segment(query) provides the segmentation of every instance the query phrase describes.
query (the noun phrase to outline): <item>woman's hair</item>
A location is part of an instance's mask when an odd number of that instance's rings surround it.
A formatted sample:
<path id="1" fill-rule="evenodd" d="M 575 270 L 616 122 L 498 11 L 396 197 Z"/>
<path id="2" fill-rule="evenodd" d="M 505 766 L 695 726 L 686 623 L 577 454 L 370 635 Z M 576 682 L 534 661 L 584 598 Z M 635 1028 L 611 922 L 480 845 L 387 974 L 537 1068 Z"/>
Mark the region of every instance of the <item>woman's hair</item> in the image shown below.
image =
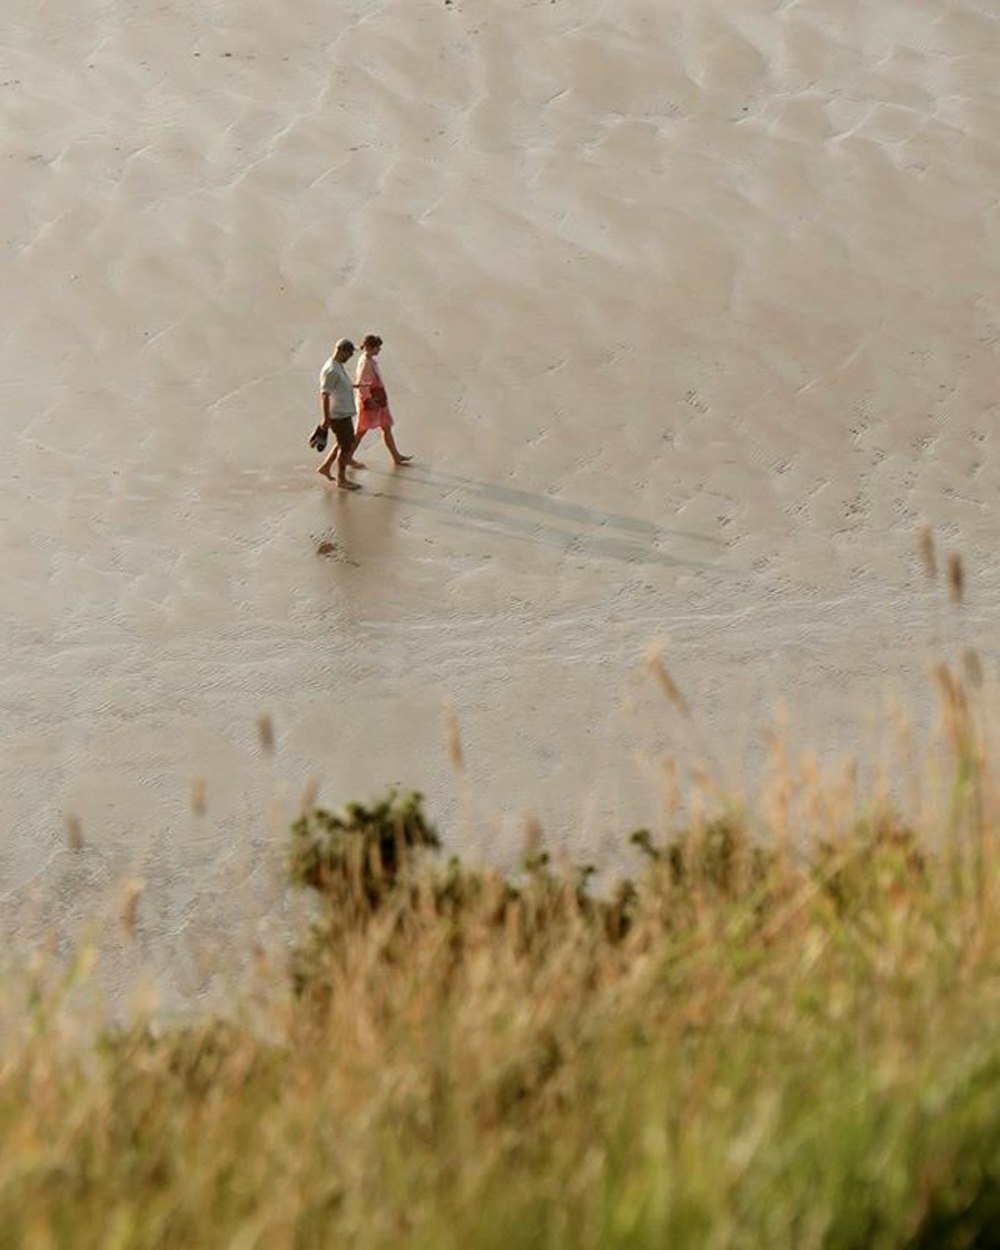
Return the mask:
<path id="1" fill-rule="evenodd" d="M 364 350 L 371 347 L 381 346 L 383 341 L 379 335 L 373 333 L 369 333 L 364 336 L 361 343 L 361 349 Z"/>

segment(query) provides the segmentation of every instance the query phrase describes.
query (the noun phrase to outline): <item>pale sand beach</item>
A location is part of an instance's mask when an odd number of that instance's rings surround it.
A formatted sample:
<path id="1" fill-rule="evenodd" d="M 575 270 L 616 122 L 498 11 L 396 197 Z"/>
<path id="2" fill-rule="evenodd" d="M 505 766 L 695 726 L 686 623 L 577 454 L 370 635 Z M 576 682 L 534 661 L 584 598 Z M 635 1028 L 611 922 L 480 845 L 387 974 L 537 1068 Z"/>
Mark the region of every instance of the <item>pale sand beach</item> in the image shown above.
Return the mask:
<path id="1" fill-rule="evenodd" d="M 287 817 L 311 777 L 330 806 L 399 786 L 421 788 L 451 847 L 507 865 L 517 860 L 528 812 L 571 857 L 606 862 L 630 827 L 660 818 L 663 755 L 707 756 L 727 785 L 752 785 L 763 723 L 786 720 L 789 745 L 843 759 L 884 746 L 883 712 L 898 700 L 920 724 L 932 714 L 927 657 L 960 644 L 979 647 L 990 677 L 1000 637 L 996 504 L 1000 490 L 1000 20 L 993 0 L 364 0 L 42 5 L 11 0 L 0 57 L 4 187 L 0 216 L 0 388 L 3 776 L 0 792 L 0 908 L 5 936 L 69 935 L 102 908 L 113 911 L 124 878 L 145 880 L 136 938 L 113 969 L 152 968 L 169 998 L 204 993 L 225 946 L 276 936 L 290 914 L 277 867 Z M 369 435 L 362 493 L 348 497 L 321 482 L 307 440 L 318 414 L 317 376 L 334 338 L 383 335 L 382 367 L 411 469 L 397 471 Z M 913 534 L 923 518 L 968 567 L 968 601 L 959 619 L 923 578 Z M 642 671 L 647 647 L 665 637 L 667 665 L 695 712 L 691 727 Z M 466 776 L 454 773 L 441 724 L 452 705 L 460 728 Z M 259 714 L 274 718 L 274 758 L 257 743 Z M 191 812 L 193 778 L 204 777 L 207 814 Z M 81 826 L 83 849 L 67 847 L 67 818 Z"/>

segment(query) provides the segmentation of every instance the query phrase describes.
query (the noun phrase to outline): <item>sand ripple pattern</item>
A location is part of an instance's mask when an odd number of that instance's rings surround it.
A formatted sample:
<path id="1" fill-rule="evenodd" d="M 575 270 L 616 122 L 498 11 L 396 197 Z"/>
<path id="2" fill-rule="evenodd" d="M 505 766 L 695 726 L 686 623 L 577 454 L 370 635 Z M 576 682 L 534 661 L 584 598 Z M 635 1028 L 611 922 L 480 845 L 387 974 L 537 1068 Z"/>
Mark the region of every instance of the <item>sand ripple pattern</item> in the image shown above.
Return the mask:
<path id="1" fill-rule="evenodd" d="M 502 858 L 517 853 L 517 817 L 493 818 L 513 798 L 586 853 L 656 803 L 651 758 L 683 741 L 641 697 L 635 666 L 650 638 L 670 634 L 674 669 L 720 744 L 776 690 L 794 689 L 811 727 L 838 743 L 887 678 L 909 691 L 943 626 L 920 586 L 911 529 L 926 516 L 975 570 L 966 640 L 996 650 L 1000 280 L 1000 21 L 988 0 L 919 3 L 829 0 L 510 0 L 343 0 L 200 7 L 87 2 L 64 12 L 13 0 L 0 59 L 5 194 L 0 205 L 0 405 L 4 783 L 0 790 L 0 909 L 11 932 L 70 931 L 128 874 L 147 879 L 139 946 L 119 951 L 114 977 L 147 960 L 181 1000 L 215 983 L 204 951 L 231 948 L 236 925 L 281 936 L 287 908 L 275 876 L 279 792 L 287 810 L 313 774 L 330 802 L 398 782 L 419 784 L 468 845 Z M 381 331 L 402 445 L 420 456 L 409 476 L 388 473 L 374 445 L 364 496 L 344 501 L 316 485 L 304 443 L 315 413 L 315 374 L 334 334 Z M 437 729 L 443 699 L 454 700 L 464 730 L 476 816 L 448 772 Z M 278 757 L 262 757 L 252 727 L 264 707 L 278 725 Z M 208 816 L 188 808 L 192 776 L 207 777 Z M 81 819 L 84 849 L 65 850 L 66 813 Z"/>

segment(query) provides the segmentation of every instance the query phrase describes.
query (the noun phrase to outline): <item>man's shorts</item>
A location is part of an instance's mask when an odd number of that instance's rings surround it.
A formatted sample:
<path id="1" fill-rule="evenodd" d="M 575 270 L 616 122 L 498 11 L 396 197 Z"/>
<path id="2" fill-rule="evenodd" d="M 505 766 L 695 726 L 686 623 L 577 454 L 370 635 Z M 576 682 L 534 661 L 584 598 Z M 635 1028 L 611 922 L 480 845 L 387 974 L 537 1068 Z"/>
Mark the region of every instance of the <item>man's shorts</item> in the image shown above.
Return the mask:
<path id="1" fill-rule="evenodd" d="M 353 448 L 355 438 L 353 420 L 350 416 L 340 417 L 334 416 L 329 421 L 329 427 L 336 439 L 342 456 L 345 460 L 349 457 Z"/>

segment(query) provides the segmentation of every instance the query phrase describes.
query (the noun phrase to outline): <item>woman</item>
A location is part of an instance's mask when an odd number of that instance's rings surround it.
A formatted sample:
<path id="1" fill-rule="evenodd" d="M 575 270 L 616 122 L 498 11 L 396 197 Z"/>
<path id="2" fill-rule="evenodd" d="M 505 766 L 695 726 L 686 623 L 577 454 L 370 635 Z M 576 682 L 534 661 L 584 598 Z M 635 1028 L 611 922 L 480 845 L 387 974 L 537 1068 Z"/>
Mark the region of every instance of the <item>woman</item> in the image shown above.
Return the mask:
<path id="1" fill-rule="evenodd" d="M 383 341 L 377 334 L 367 334 L 363 340 L 356 370 L 355 385 L 359 395 L 360 409 L 356 437 L 352 454 L 352 460 L 366 432 L 371 429 L 380 429 L 386 446 L 397 466 L 404 465 L 412 460 L 412 456 L 401 454 L 396 445 L 392 430 L 394 422 L 388 403 L 388 399 L 382 380 L 377 360 Z"/>

